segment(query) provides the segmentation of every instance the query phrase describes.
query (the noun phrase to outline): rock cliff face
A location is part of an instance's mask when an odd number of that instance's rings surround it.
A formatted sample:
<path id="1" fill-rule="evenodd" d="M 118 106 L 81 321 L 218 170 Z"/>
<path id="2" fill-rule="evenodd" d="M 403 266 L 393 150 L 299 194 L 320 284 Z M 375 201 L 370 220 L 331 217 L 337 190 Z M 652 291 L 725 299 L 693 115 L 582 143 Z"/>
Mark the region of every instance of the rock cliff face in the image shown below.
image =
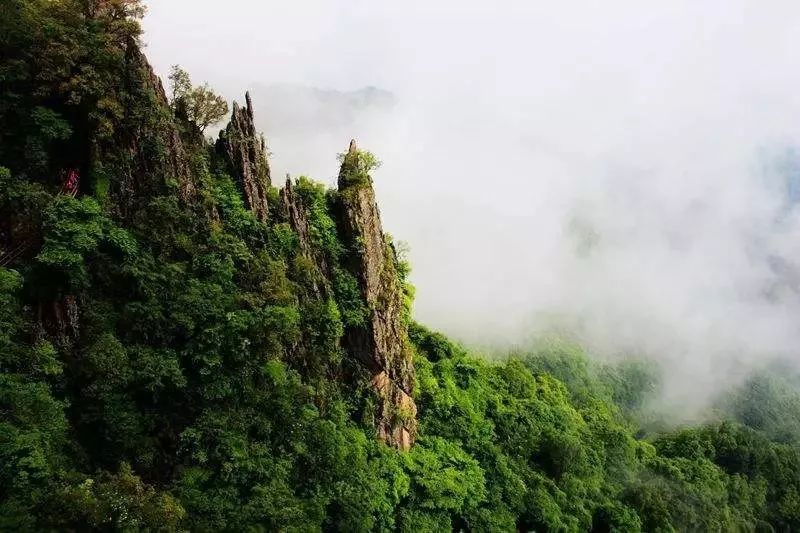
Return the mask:
<path id="1" fill-rule="evenodd" d="M 166 158 L 164 162 L 167 172 L 167 176 L 177 180 L 179 197 L 186 202 L 195 199 L 197 190 L 188 161 L 188 157 L 178 130 L 170 116 L 170 120 L 165 120 L 161 132 L 166 150 Z M 138 47 L 133 47 L 133 69 L 137 68 L 144 74 L 147 88 L 152 92 L 156 99 L 157 105 L 163 112 L 170 108 L 162 82 Z"/>
<path id="2" fill-rule="evenodd" d="M 73 295 L 64 295 L 51 301 L 38 303 L 36 311 L 36 324 L 35 333 L 38 340 L 50 340 L 63 349 L 69 350 L 79 338 L 80 332 L 80 311 L 77 298 Z"/>
<path id="3" fill-rule="evenodd" d="M 89 148 L 89 176 L 84 176 L 84 181 L 107 180 L 111 207 L 122 220 L 134 216 L 142 203 L 152 196 L 167 193 L 171 185 L 176 187 L 179 198 L 186 204 L 196 202 L 198 194 L 187 151 L 174 118 L 162 83 L 135 40 L 131 39 L 125 45 L 125 67 L 116 91 L 124 109 L 122 116 L 114 116 L 106 127 L 110 129 L 110 134 L 102 132 L 103 126 L 95 128 L 95 135 Z M 69 348 L 79 339 L 79 299 L 74 295 L 67 294 L 50 301 L 38 302 L 36 314 L 37 336 L 55 341 L 57 345 Z M 83 192 L 89 192 L 84 182 L 81 186 Z M 38 249 L 38 244 L 30 246 L 32 250 Z"/>
<path id="4" fill-rule="evenodd" d="M 121 215 L 126 218 L 134 213 L 142 199 L 165 192 L 168 184 L 175 183 L 180 199 L 188 204 L 197 198 L 197 188 L 189 163 L 189 158 L 170 108 L 163 85 L 136 42 L 130 41 L 126 49 L 125 71 L 120 90 L 125 113 L 114 126 L 113 136 L 109 139 L 101 138 L 93 148 L 93 173 L 101 175 L 110 173 L 110 192 Z M 97 166 L 98 162 L 112 163 L 112 168 Z"/>
<path id="5" fill-rule="evenodd" d="M 310 238 L 310 233 L 309 224 L 306 211 L 294 191 L 291 179 L 288 175 L 284 187 L 281 191 L 281 199 L 288 222 L 297 235 L 301 253 L 310 259 L 313 259 L 313 250 Z"/>
<path id="6" fill-rule="evenodd" d="M 350 248 L 347 267 L 358 281 L 360 292 L 369 309 L 369 317 L 364 325 L 346 328 L 344 344 L 347 351 L 365 366 L 372 376 L 371 384 L 380 401 L 376 415 L 376 424 L 379 437 L 388 444 L 407 450 L 414 442 L 416 435 L 416 406 L 412 397 L 415 375 L 411 352 L 407 337 L 407 327 L 403 318 L 403 293 L 397 270 L 394 250 L 385 240 L 371 179 L 361 154 L 352 140 L 348 152 L 344 157 L 338 181 L 340 205 L 338 224 L 343 242 Z"/>
<path id="7" fill-rule="evenodd" d="M 287 174 L 285 186 L 280 192 L 282 205 L 286 219 L 298 238 L 300 252 L 314 267 L 316 271 L 313 283 L 314 294 L 319 298 L 327 297 L 331 294 L 329 281 L 331 277 L 329 265 L 326 256 L 319 250 L 315 249 L 311 239 L 307 208 L 295 192 L 290 178 Z"/>
<path id="8" fill-rule="evenodd" d="M 218 151 L 227 159 L 231 172 L 241 191 L 246 205 L 260 220 L 265 221 L 268 216 L 268 205 L 267 194 L 271 181 L 264 137 L 257 134 L 254 122 L 254 116 L 252 103 L 249 93 L 246 93 L 246 107 L 242 108 L 234 101 L 231 120 L 225 129 L 221 131 L 217 146 Z"/>

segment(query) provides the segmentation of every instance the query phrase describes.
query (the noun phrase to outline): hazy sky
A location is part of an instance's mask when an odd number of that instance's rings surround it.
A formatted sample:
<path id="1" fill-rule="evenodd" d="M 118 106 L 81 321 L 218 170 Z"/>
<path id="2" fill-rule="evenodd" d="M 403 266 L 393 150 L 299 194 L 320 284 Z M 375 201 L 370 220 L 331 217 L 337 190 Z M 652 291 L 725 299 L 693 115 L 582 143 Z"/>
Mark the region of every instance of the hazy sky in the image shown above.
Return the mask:
<path id="1" fill-rule="evenodd" d="M 342 131 L 313 131 L 289 144 L 281 131 L 271 131 L 269 116 L 258 116 L 271 145 L 275 175 L 308 173 L 326 182 L 337 172 L 335 157 L 353 136 L 385 162 L 375 178 L 385 229 L 410 244 L 417 293 L 416 314 L 421 321 L 471 342 L 514 343 L 551 328 L 568 328 L 600 352 L 638 351 L 670 362 L 673 394 L 701 395 L 773 354 L 794 357 L 800 342 L 800 215 L 787 200 L 786 180 L 800 177 L 791 147 L 800 145 L 800 63 L 796 49 L 800 28 L 800 4 L 794 1 L 715 1 L 491 2 L 261 1 L 153 0 L 145 24 L 149 56 L 162 75 L 176 62 L 233 98 L 255 84 L 291 83 L 346 90 L 372 85 L 394 92 L 399 102 L 391 111 L 366 112 Z"/>

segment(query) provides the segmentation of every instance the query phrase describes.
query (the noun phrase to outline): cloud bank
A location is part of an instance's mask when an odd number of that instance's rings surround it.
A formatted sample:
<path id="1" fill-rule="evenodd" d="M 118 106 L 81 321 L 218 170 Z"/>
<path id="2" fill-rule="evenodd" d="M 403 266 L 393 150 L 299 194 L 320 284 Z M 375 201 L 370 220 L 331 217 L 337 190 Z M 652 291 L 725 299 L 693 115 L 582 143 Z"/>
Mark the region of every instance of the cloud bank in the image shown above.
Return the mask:
<path id="1" fill-rule="evenodd" d="M 679 1 L 655 5 L 627 0 L 616 2 L 407 2 L 391 4 L 356 0 L 279 2 L 153 0 L 145 26 L 149 55 L 163 76 L 174 62 L 236 99 L 246 87 L 297 86 L 348 91 L 375 86 L 392 93 L 393 104 L 357 106 L 343 114 L 319 109 L 319 101 L 273 94 L 267 102 L 255 100 L 257 117 L 269 140 L 275 174 L 307 174 L 328 183 L 337 171 L 335 156 L 353 136 L 385 162 L 374 178 L 387 231 L 410 244 L 417 319 L 470 343 L 508 347 L 554 329 L 571 332 L 599 354 L 637 353 L 657 358 L 669 369 L 668 393 L 674 401 L 702 399 L 774 356 L 796 359 L 800 342 L 800 154 L 800 77 L 795 42 L 800 32 L 800 6 L 790 1 Z M 339 118 L 306 130 L 296 124 L 327 112 Z M 276 114 L 290 102 L 297 108 L 298 123 Z"/>

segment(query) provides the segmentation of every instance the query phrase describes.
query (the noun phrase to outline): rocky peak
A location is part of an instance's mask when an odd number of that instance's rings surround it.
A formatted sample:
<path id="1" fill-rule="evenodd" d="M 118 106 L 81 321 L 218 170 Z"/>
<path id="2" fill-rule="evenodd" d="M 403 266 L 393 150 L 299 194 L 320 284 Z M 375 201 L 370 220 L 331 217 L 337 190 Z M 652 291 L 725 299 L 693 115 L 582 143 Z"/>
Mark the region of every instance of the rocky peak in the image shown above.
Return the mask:
<path id="1" fill-rule="evenodd" d="M 234 178 L 239 187 L 246 205 L 260 220 L 265 221 L 268 215 L 268 189 L 271 184 L 270 170 L 266 154 L 266 146 L 264 136 L 258 134 L 255 127 L 252 101 L 248 92 L 245 96 L 246 107 L 242 108 L 234 101 L 231 119 L 225 130 L 221 131 L 217 146 L 218 150 L 227 160 Z"/>
<path id="2" fill-rule="evenodd" d="M 379 437 L 389 444 L 407 450 L 413 443 L 416 436 L 416 406 L 412 397 L 415 374 L 408 338 L 407 326 L 403 317 L 403 289 L 398 275 L 395 254 L 384 235 L 365 154 L 358 150 L 355 141 L 351 141 L 348 152 L 344 156 L 338 181 L 339 187 L 340 206 L 338 223 L 343 241 L 349 248 L 347 267 L 358 281 L 360 292 L 369 309 L 369 317 L 364 325 L 347 328 L 344 339 L 345 349 L 371 373 L 371 384 L 380 401 L 375 418 Z"/>
<path id="3" fill-rule="evenodd" d="M 127 110 L 154 105 L 157 111 L 147 121 L 132 113 L 115 126 L 115 135 L 112 143 L 99 145 L 94 159 L 98 161 L 112 159 L 110 154 L 118 152 L 123 155 L 113 157 L 121 161 L 131 161 L 129 165 L 117 169 L 116 183 L 112 190 L 118 200 L 117 205 L 121 215 L 126 216 L 135 211 L 139 199 L 151 196 L 162 188 L 167 181 L 172 180 L 177 184 L 179 197 L 187 203 L 196 199 L 197 191 L 186 150 L 169 108 L 169 103 L 162 83 L 136 42 L 131 39 L 126 48 L 125 91 L 126 99 L 123 103 Z M 156 139 L 163 150 L 154 147 L 152 139 Z M 153 182 L 154 176 L 165 181 Z"/>

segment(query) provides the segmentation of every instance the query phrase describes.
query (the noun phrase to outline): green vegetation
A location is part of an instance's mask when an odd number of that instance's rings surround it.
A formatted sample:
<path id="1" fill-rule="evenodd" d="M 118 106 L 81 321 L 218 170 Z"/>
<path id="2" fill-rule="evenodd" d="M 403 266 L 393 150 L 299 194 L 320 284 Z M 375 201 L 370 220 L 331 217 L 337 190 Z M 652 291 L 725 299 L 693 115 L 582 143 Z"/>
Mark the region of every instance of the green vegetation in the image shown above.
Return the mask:
<path id="1" fill-rule="evenodd" d="M 370 313 L 344 263 L 348 252 L 338 236 L 334 214 L 337 192 L 301 177 L 294 190 L 307 215 L 310 246 L 330 270 L 331 288 L 319 296 L 317 271 L 279 207 L 278 190 L 270 190 L 271 215 L 265 224 L 245 208 L 239 190 L 212 146 L 192 135 L 188 118 L 163 105 L 146 83 L 148 74 L 132 60 L 142 5 L 124 0 L 8 0 L 0 11 L 0 245 L 27 243 L 21 256 L 0 270 L 0 531 L 80 530 L 385 531 L 800 531 L 800 399 L 797 374 L 782 367 L 766 370 L 718 403 L 720 422 L 640 436 L 646 404 L 658 389 L 658 369 L 636 360 L 611 365 L 594 363 L 578 346 L 558 341 L 547 342 L 495 364 L 409 320 L 411 288 L 401 248 L 396 269 L 403 283 L 416 371 L 419 432 L 416 444 L 406 453 L 380 443 L 364 415 L 371 400 L 341 344 L 344 327 L 364 324 Z M 199 193 L 193 201 L 181 200 L 166 168 L 169 136 L 156 134 L 168 124 L 177 124 Z M 79 165 L 89 184 L 76 199 L 59 194 L 58 169 Z M 377 160 L 366 151 L 353 154 L 348 184 L 364 185 Z M 414 414 L 398 409 L 400 419 Z"/>
<path id="2" fill-rule="evenodd" d="M 355 149 L 350 152 L 337 154 L 337 158 L 342 166 L 341 180 L 342 182 L 342 188 L 346 190 L 350 188 L 356 189 L 369 183 L 370 181 L 370 173 L 374 170 L 380 168 L 382 163 L 372 152 Z"/>
<path id="3" fill-rule="evenodd" d="M 207 83 L 200 86 L 193 86 L 189 74 L 178 65 L 173 65 L 169 78 L 171 85 L 171 104 L 176 113 L 185 115 L 187 119 L 197 126 L 203 133 L 207 127 L 222 120 L 229 111 L 228 105 L 224 98 L 215 94 Z"/>

